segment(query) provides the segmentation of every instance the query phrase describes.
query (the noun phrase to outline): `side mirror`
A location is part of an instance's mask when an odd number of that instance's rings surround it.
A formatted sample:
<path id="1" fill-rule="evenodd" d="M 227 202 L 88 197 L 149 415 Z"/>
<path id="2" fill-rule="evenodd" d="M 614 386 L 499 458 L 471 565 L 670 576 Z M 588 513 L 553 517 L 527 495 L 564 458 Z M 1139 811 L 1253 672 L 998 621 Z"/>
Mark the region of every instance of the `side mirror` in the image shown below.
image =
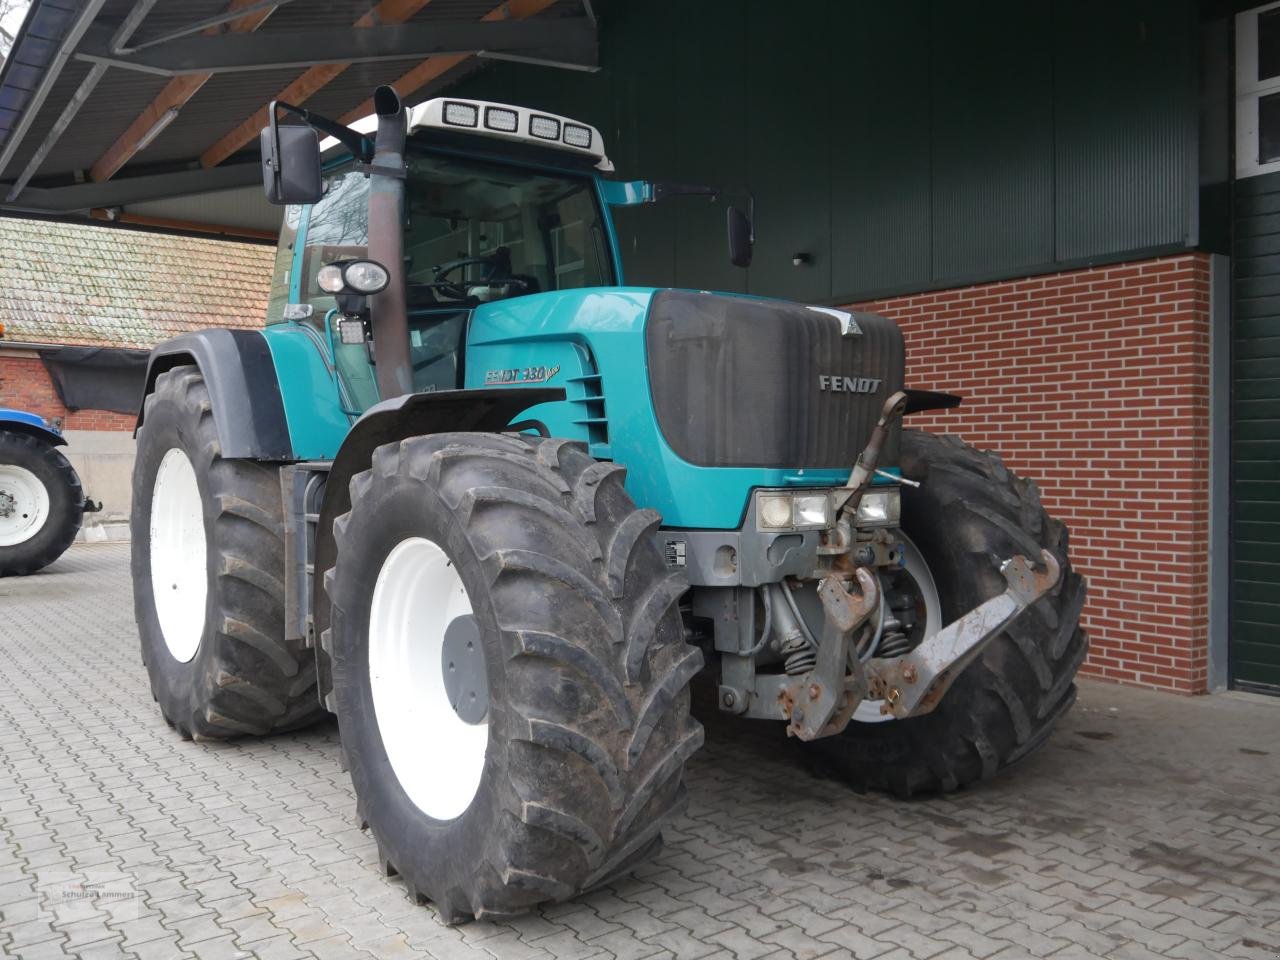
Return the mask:
<path id="1" fill-rule="evenodd" d="M 270 123 L 260 134 L 264 188 L 268 201 L 273 204 L 308 204 L 318 202 L 323 196 L 322 168 L 318 133 L 309 125 L 279 125 L 277 121 L 277 105 L 273 101 L 269 108 Z"/>
<path id="2" fill-rule="evenodd" d="M 752 260 L 754 237 L 752 223 L 748 216 L 735 206 L 728 206 L 727 211 L 727 236 L 730 262 L 736 267 L 745 268 L 750 266 Z"/>

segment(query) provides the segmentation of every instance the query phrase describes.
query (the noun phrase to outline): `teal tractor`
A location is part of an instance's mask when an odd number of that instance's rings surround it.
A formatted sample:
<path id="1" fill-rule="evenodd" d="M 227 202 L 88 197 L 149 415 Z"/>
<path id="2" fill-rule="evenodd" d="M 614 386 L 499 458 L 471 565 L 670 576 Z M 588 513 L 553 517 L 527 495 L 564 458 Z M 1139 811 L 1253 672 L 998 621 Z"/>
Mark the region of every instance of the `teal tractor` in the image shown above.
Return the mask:
<path id="1" fill-rule="evenodd" d="M 957 440 L 902 428 L 903 415 L 957 404 L 957 397 L 904 387 L 904 343 L 895 323 L 878 316 L 738 295 L 625 286 L 610 208 L 714 189 L 612 180 L 600 133 L 585 123 L 520 107 L 445 97 L 405 110 L 391 89 L 379 88 L 371 120 L 350 129 L 286 104 L 273 104 L 262 142 L 266 193 L 286 208 L 264 330 L 204 330 L 155 348 L 138 423 L 132 530 L 136 616 L 153 693 L 167 721 L 185 738 L 216 739 L 293 730 L 335 713 L 362 823 L 375 835 L 383 867 L 450 922 L 517 913 L 601 885 L 653 851 L 684 794 L 683 767 L 704 739 L 690 712 L 690 681 L 725 714 L 784 727 L 795 745 L 862 786 L 905 794 L 953 789 L 988 776 L 1034 751 L 1074 699 L 1073 677 L 1087 646 L 1078 624 L 1085 587 L 1068 565 L 1066 529 L 1043 511 L 1036 486 Z M 729 255 L 741 267 L 751 260 L 750 216 L 727 206 Z"/>

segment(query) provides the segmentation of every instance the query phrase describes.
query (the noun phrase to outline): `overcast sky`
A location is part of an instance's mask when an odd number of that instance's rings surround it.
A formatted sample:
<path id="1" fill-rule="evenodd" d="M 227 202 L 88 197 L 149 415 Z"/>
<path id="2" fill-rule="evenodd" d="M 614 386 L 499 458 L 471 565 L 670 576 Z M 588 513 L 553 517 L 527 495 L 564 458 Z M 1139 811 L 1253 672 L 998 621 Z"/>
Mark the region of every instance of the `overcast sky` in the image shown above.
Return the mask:
<path id="1" fill-rule="evenodd" d="M 29 4 L 28 0 L 0 0 L 0 56 L 8 56 L 10 40 L 17 32 L 20 27 Z"/>

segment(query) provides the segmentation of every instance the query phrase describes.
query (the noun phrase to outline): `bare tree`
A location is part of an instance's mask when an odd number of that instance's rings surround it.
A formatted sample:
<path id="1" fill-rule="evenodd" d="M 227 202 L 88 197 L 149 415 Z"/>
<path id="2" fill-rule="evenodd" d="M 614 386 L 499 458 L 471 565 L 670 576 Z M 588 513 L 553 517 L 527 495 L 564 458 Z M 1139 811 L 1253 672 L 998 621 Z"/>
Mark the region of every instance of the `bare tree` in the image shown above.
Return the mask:
<path id="1" fill-rule="evenodd" d="M 15 41 L 17 32 L 31 0 L 0 0 L 0 60 L 7 59 Z"/>

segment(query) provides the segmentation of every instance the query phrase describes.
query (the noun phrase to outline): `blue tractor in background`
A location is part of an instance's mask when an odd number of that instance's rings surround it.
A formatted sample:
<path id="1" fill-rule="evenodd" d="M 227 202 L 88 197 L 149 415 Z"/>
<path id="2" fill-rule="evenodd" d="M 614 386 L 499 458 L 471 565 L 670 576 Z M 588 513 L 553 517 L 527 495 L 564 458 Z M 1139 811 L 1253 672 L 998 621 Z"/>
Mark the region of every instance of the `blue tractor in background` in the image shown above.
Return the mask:
<path id="1" fill-rule="evenodd" d="M 84 497 L 80 480 L 73 467 L 57 448 L 66 443 L 59 428 L 34 413 L 0 407 L 0 576 L 30 574 L 54 562 L 71 545 L 80 529 L 86 507 L 92 507 Z"/>
<path id="2" fill-rule="evenodd" d="M 286 206 L 265 328 L 186 334 L 153 350 L 138 424 L 131 534 L 136 617 L 153 693 L 166 719 L 184 738 L 213 739 L 293 730 L 334 712 L 362 823 L 375 834 L 383 867 L 450 922 L 517 913 L 601 885 L 648 854 L 683 797 L 682 768 L 704 737 L 689 708 L 692 682 L 726 715 L 773 723 L 860 785 L 904 794 L 952 789 L 991 775 L 1035 750 L 1070 704 L 1087 641 L 1078 624 L 1085 585 L 1068 564 L 1066 529 L 1043 511 L 1036 486 L 958 440 L 901 428 L 903 415 L 958 404 L 958 397 L 904 387 L 904 340 L 885 317 L 746 296 L 625 286 L 610 208 L 711 189 L 613 180 L 599 131 L 566 117 L 495 103 L 442 97 L 405 110 L 392 89 L 379 88 L 370 120 L 351 129 L 287 104 L 273 104 L 261 140 L 267 197 Z M 751 261 L 752 218 L 728 206 L 729 258 L 740 267 Z"/>

